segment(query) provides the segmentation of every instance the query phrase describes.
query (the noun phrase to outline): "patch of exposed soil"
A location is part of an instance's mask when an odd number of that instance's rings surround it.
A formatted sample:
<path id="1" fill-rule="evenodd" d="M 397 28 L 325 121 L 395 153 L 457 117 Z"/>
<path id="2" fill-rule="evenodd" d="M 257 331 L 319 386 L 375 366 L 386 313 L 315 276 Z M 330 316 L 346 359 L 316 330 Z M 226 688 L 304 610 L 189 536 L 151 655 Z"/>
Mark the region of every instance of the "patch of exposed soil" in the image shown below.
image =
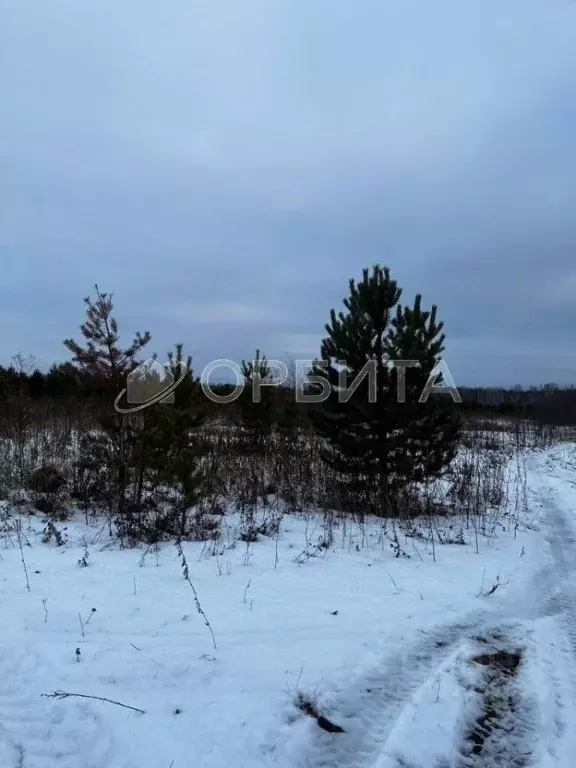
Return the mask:
<path id="1" fill-rule="evenodd" d="M 468 768 L 472 766 L 502 766 L 502 768 L 526 768 L 531 752 L 524 746 L 524 737 L 526 729 L 526 716 L 520 690 L 515 680 L 523 660 L 523 649 L 495 648 L 505 639 L 500 633 L 491 636 L 474 638 L 487 647 L 486 651 L 475 655 L 470 658 L 471 663 L 483 667 L 483 680 L 474 690 L 481 696 L 481 709 L 469 726 L 464 736 L 464 744 L 461 750 L 462 761 L 457 768 Z"/>

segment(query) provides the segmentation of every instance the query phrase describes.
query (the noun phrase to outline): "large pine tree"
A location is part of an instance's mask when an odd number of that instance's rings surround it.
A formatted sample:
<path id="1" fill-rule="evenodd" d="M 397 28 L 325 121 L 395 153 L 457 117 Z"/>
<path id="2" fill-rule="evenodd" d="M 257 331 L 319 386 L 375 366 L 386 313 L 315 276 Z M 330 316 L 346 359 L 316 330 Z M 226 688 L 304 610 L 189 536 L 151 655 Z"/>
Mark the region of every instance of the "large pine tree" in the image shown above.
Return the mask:
<path id="1" fill-rule="evenodd" d="M 321 347 L 321 360 L 316 361 L 312 370 L 312 381 L 329 383 L 330 395 L 315 411 L 316 427 L 324 438 L 323 458 L 336 473 L 339 499 L 346 505 L 381 515 L 396 515 L 400 497 L 407 487 L 440 474 L 453 457 L 459 432 L 459 417 L 452 400 L 434 395 L 420 402 L 426 384 L 444 349 L 443 324 L 436 320 L 436 306 L 424 311 L 421 307 L 421 297 L 417 295 L 412 307 L 399 305 L 401 290 L 391 277 L 389 268 L 376 265 L 370 270 L 364 268 L 362 281 L 349 280 L 349 296 L 343 301 L 345 310 L 338 313 L 333 309 Z M 401 361 L 418 361 L 420 367 L 402 367 Z M 358 386 L 349 390 L 354 381 Z"/>

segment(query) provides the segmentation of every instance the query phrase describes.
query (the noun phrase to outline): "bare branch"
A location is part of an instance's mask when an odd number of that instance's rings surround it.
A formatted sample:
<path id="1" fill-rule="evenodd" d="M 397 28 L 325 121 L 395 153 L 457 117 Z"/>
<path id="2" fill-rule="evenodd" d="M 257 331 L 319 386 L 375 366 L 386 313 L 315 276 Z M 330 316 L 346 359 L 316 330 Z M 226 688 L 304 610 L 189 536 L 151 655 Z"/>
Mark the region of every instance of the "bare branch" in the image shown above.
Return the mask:
<path id="1" fill-rule="evenodd" d="M 89 695 L 77 693 L 71 693 L 58 690 L 48 694 L 41 694 L 42 697 L 51 698 L 62 700 L 71 697 L 77 697 L 96 700 L 103 701 L 144 714 L 146 714 L 146 711 L 108 698 L 93 695 Z"/>

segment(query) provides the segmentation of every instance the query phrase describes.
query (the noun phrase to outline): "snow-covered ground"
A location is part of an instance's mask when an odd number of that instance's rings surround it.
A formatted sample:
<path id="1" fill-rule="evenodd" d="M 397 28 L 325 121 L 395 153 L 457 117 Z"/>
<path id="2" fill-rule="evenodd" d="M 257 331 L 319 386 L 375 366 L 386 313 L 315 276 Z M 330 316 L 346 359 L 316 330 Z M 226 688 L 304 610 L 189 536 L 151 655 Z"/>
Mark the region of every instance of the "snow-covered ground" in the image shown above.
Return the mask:
<path id="1" fill-rule="evenodd" d="M 67 523 L 67 545 L 42 544 L 40 521 L 26 518 L 22 530 L 30 546 L 23 546 L 29 590 L 18 544 L 0 549 L 0 768 L 427 768 L 463 768 L 467 766 L 532 766 L 573 768 L 576 746 L 576 449 L 570 445 L 528 455 L 529 510 L 519 529 L 504 523 L 490 541 L 480 538 L 478 553 L 473 532 L 464 530 L 465 544 L 436 545 L 435 560 L 430 545 L 421 539 L 400 540 L 410 558 L 396 557 L 377 520 L 363 530 L 355 524 L 339 525 L 334 546 L 313 557 L 297 557 L 320 537 L 320 520 L 285 516 L 280 536 L 209 553 L 201 543 L 184 545 L 190 576 L 216 641 L 196 609 L 193 587 L 183 578 L 182 564 L 175 547 L 165 543 L 157 554 L 106 547 L 105 533 L 78 522 Z M 317 712 L 344 730 L 330 734 L 295 706 L 299 694 L 310 700 Z M 49 697 L 57 691 L 112 700 Z M 89 552 L 87 568 L 80 565 L 86 539 Z"/>

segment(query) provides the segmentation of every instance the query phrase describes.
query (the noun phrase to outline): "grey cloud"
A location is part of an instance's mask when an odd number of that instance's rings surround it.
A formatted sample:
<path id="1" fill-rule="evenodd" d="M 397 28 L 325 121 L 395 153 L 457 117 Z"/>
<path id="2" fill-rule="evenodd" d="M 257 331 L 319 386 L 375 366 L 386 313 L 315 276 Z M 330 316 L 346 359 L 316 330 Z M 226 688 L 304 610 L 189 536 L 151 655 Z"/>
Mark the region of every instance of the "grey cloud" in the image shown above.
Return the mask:
<path id="1" fill-rule="evenodd" d="M 574 380 L 571 333 L 573 327 L 576 161 L 574 77 L 576 70 L 576 6 L 568 2 L 496 1 L 464 6 L 458 1 L 338 4 L 324 0 L 307 5 L 261 0 L 223 7 L 172 0 L 165 3 L 55 0 L 49 7 L 10 3 L 0 9 L 0 86 L 7 117 L 0 125 L 0 283 L 1 360 L 21 349 L 36 354 L 44 365 L 66 354 L 60 342 L 82 322 L 82 298 L 95 282 L 116 293 L 119 318 L 128 337 L 135 328 L 150 328 L 159 355 L 180 339 L 202 365 L 214 356 L 242 359 L 258 346 L 270 355 L 310 356 L 315 340 L 317 350 L 329 309 L 339 306 L 349 279 L 375 260 L 389 264 L 409 299 L 421 291 L 427 303 L 438 302 L 448 333 L 447 358 L 457 380 L 505 383 Z"/>

